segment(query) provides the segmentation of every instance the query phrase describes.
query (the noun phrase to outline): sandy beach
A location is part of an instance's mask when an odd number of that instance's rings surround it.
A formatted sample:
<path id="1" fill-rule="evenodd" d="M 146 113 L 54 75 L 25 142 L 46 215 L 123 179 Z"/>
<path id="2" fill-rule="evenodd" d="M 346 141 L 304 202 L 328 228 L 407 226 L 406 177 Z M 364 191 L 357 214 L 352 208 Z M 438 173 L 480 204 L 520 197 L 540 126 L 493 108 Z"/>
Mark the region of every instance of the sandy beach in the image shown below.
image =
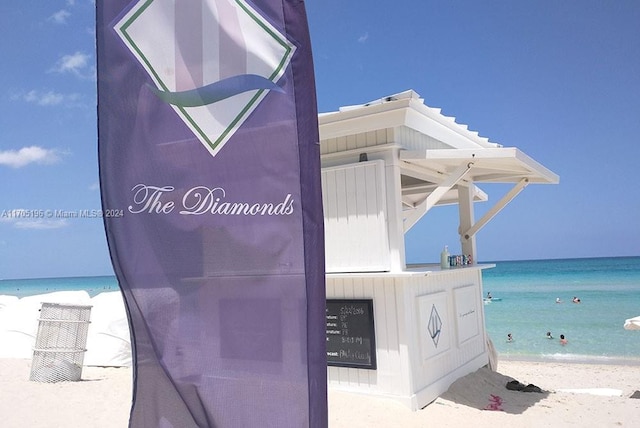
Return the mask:
<path id="1" fill-rule="evenodd" d="M 329 389 L 329 426 L 333 428 L 396 427 L 461 427 L 468 426 L 494 428 L 499 426 L 524 427 L 636 427 L 640 417 L 640 365 L 604 365 L 546 362 L 500 361 L 497 373 L 484 368 L 456 381 L 447 392 L 423 409 L 415 412 L 392 400 L 361 395 Z M 43 383 L 29 381 L 31 360 L 26 359 L 0 359 L 0 411 L 3 428 L 63 428 L 76 427 L 109 428 L 126 427 L 131 397 L 131 368 L 83 368 L 82 380 L 77 382 Z M 511 380 L 538 386 L 544 392 L 526 392 L 509 390 L 504 386 Z"/>

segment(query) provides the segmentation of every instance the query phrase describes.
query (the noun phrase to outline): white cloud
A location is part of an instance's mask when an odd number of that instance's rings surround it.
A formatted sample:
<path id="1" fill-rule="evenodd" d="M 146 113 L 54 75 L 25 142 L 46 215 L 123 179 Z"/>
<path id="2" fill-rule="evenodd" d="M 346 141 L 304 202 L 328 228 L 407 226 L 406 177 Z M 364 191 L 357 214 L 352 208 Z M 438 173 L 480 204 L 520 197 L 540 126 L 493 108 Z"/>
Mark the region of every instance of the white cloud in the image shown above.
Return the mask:
<path id="1" fill-rule="evenodd" d="M 49 19 L 50 20 L 57 24 L 66 24 L 68 18 L 70 17 L 71 13 L 64 9 L 63 9 L 59 11 L 50 16 Z"/>
<path id="2" fill-rule="evenodd" d="M 77 52 L 71 55 L 64 55 L 58 62 L 57 69 L 61 72 L 72 71 L 76 71 L 84 68 L 87 66 L 90 56 L 81 52 Z"/>
<path id="3" fill-rule="evenodd" d="M 65 99 L 65 95 L 60 94 L 49 91 L 49 92 L 42 94 L 41 95 L 37 103 L 44 106 L 51 105 L 56 105 L 62 103 Z"/>
<path id="4" fill-rule="evenodd" d="M 57 24 L 66 24 L 68 19 L 71 15 L 70 9 L 74 7 L 76 3 L 75 0 L 66 0 L 66 4 L 67 8 L 59 10 L 49 17 L 49 21 L 50 20 Z"/>
<path id="5" fill-rule="evenodd" d="M 63 105 L 66 107 L 83 107 L 82 99 L 83 97 L 79 94 L 75 93 L 65 94 L 52 91 L 42 91 L 32 90 L 26 93 L 16 93 L 11 96 L 11 100 L 19 100 L 45 107 Z"/>
<path id="6" fill-rule="evenodd" d="M 14 227 L 21 229 L 31 229 L 44 230 L 57 229 L 62 228 L 68 226 L 68 222 L 64 219 L 49 220 L 45 219 L 37 219 L 27 220 L 23 219 L 15 222 Z"/>
<path id="7" fill-rule="evenodd" d="M 369 33 L 367 31 L 366 33 L 359 37 L 358 40 L 359 43 L 363 43 L 367 41 L 369 37 Z"/>
<path id="8" fill-rule="evenodd" d="M 33 90 L 24 95 L 23 99 L 28 102 L 43 106 L 59 105 L 64 101 L 65 97 L 63 94 L 52 92 L 54 91 L 49 91 L 45 93 L 40 93 L 34 90 Z"/>
<path id="9" fill-rule="evenodd" d="M 43 164 L 50 164 L 59 161 L 59 153 L 55 150 L 46 149 L 36 146 L 30 146 L 28 147 L 24 147 L 18 150 L 10 150 L 0 151 L 0 165 L 9 166 L 15 168 L 19 168 L 32 163 Z"/>
<path id="10" fill-rule="evenodd" d="M 52 71 L 60 73 L 71 73 L 83 78 L 88 78 L 93 77 L 95 73 L 93 64 L 90 63 L 91 55 L 79 51 L 69 55 L 64 55 L 56 64 L 52 69 Z"/>

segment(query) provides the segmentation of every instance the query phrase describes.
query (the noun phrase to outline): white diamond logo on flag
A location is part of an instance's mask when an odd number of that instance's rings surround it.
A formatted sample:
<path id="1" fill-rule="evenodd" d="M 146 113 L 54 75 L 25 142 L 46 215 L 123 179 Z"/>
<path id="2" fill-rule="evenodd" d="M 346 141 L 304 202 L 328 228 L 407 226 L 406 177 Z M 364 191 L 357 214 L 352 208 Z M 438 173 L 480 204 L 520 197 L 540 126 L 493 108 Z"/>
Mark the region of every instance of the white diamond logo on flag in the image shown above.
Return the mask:
<path id="1" fill-rule="evenodd" d="M 284 73 L 296 48 L 273 26 L 243 0 L 140 0 L 114 27 L 118 35 L 148 73 L 155 86 L 149 85 L 151 89 L 160 99 L 169 104 L 183 121 L 213 156 L 217 154 L 271 90 L 283 91 L 276 83 Z"/>

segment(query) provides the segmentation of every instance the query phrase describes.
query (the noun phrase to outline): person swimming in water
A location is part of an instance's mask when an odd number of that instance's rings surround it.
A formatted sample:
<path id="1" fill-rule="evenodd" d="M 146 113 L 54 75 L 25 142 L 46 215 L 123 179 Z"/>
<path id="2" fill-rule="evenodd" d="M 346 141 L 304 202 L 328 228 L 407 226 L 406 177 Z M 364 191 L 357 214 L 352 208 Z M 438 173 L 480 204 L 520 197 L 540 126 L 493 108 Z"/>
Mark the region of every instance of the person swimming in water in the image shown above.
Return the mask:
<path id="1" fill-rule="evenodd" d="M 565 337 L 564 334 L 561 334 L 560 337 L 560 344 L 564 346 L 565 345 L 569 342 L 568 341 Z"/>
<path id="2" fill-rule="evenodd" d="M 549 330 L 546 334 L 547 339 L 553 339 L 553 337 L 550 331 Z"/>

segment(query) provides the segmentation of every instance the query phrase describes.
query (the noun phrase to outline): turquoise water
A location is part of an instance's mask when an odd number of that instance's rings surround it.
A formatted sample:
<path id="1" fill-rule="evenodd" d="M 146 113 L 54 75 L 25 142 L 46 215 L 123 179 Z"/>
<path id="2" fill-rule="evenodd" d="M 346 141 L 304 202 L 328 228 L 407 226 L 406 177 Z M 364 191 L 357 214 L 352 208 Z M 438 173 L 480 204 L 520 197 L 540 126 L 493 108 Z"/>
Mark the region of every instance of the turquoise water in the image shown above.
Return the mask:
<path id="1" fill-rule="evenodd" d="M 630 331 L 623 329 L 625 319 L 640 316 L 640 257 L 495 262 L 497 267 L 483 271 L 484 292 L 501 299 L 484 305 L 487 331 L 501 357 L 517 359 L 521 358 L 583 360 L 636 359 L 640 362 L 640 331 Z M 558 341 L 563 333 L 569 343 L 563 347 Z M 571 303 L 574 296 L 580 298 L 581 304 Z M 550 340 L 545 337 L 547 331 L 551 331 L 554 339 Z M 508 332 L 514 336 L 511 343 L 506 340 Z M 564 303 L 556 304 L 556 298 L 560 298 Z"/>
<path id="2" fill-rule="evenodd" d="M 484 305 L 487 330 L 501 358 L 528 359 L 607 360 L 631 360 L 635 363 L 640 363 L 640 331 L 629 331 L 622 328 L 625 319 L 640 315 L 640 257 L 494 262 L 497 267 L 483 271 L 484 292 L 491 292 L 493 297 L 502 299 Z M 61 278 L 0 281 L 0 294 L 13 295 L 20 297 L 62 290 L 87 290 L 92 297 L 102 292 L 119 290 L 114 276 L 80 278 Z M 565 346 L 560 346 L 559 335 L 564 333 L 569 343 Z M 505 338 L 509 332 L 516 339 L 508 344 Z M 575 295 L 583 302 L 579 304 L 570 303 Z M 551 331 L 555 339 L 545 339 L 546 331 Z M 554 303 L 558 297 L 564 300 L 562 304 Z"/>
<path id="3" fill-rule="evenodd" d="M 118 291 L 119 287 L 115 276 L 97 276 L 95 277 L 48 278 L 32 279 L 8 280 L 0 280 L 0 295 L 8 295 L 20 297 L 42 294 L 59 291 L 79 291 L 84 290 L 88 292 L 91 297 L 103 292 L 114 291 Z"/>

